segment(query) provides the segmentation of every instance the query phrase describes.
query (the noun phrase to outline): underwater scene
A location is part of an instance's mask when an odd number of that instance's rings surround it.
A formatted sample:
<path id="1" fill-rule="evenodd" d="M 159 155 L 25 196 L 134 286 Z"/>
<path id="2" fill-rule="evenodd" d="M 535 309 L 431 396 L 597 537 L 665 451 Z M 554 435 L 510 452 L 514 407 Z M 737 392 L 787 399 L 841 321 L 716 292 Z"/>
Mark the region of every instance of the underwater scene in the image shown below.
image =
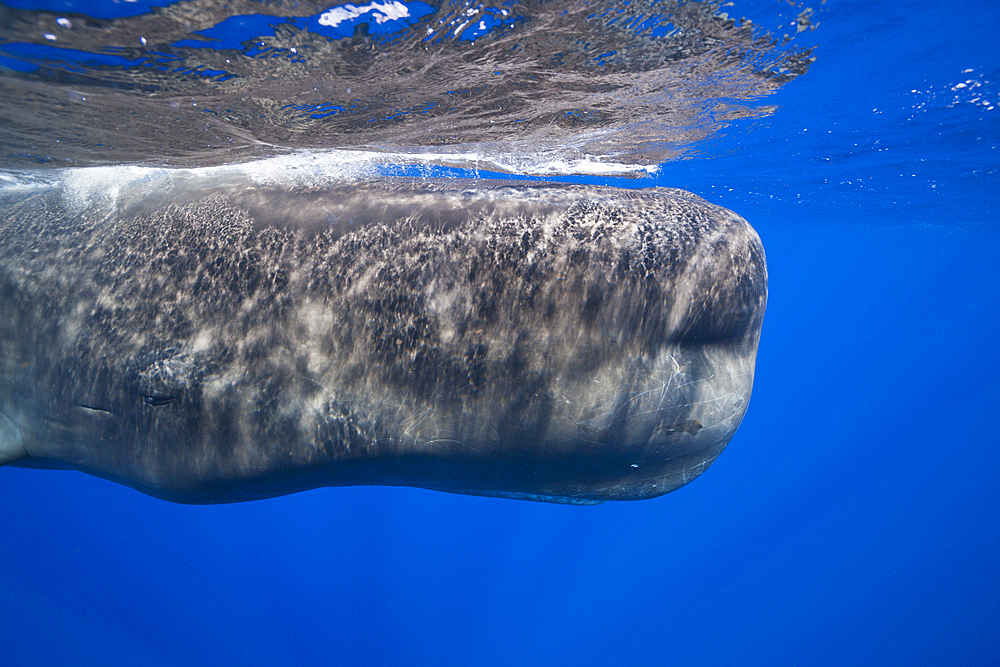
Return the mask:
<path id="1" fill-rule="evenodd" d="M 330 2 L 303 0 L 2 0 L 0 21 L 0 665 L 844 665 L 995 665 L 1000 663 L 1000 417 L 1000 13 L 987 3 L 863 2 L 856 0 L 498 0 Z"/>

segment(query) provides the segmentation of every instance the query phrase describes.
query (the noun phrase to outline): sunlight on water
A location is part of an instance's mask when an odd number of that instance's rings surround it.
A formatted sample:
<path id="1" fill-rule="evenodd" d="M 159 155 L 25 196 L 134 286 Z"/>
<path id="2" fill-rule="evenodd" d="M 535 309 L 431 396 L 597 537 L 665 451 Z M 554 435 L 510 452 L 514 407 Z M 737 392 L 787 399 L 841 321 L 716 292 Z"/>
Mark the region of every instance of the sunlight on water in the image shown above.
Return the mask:
<path id="1" fill-rule="evenodd" d="M 433 5 L 417 0 L 334 5 L 314 2 L 268 4 L 193 0 L 122 18 L 98 18 L 68 11 L 77 3 L 59 3 L 52 12 L 5 8 L 0 39 L 0 160 L 8 168 L 136 163 L 181 166 L 220 164 L 303 150 L 360 149 L 385 154 L 386 161 L 423 161 L 529 174 L 646 172 L 659 163 L 697 154 L 697 143 L 740 119 L 773 114 L 765 97 L 809 68 L 813 56 L 787 35 L 778 39 L 726 5 L 668 0 L 624 0 L 619 2 L 457 1 Z M 794 23 L 795 33 L 811 31 L 813 10 L 802 6 Z"/>

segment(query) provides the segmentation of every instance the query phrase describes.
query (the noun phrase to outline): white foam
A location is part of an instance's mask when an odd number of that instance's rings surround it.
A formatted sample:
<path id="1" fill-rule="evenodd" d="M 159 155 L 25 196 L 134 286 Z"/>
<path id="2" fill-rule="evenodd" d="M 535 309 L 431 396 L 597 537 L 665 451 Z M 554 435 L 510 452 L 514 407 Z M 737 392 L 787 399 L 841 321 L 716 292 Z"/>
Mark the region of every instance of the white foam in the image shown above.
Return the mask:
<path id="1" fill-rule="evenodd" d="M 375 173 L 373 167 L 384 163 L 385 155 L 374 152 L 337 150 L 321 153 L 303 152 L 249 162 L 207 167 L 188 168 L 146 167 L 128 165 L 74 168 L 60 170 L 45 185 L 62 184 L 64 202 L 75 211 L 94 206 L 114 206 L 120 194 L 140 183 L 145 183 L 152 189 L 163 179 L 202 181 L 234 179 L 245 180 L 264 185 L 298 184 L 316 186 L 338 181 L 351 180 Z"/>
<path id="2" fill-rule="evenodd" d="M 63 196 L 67 206 L 74 210 L 79 210 L 99 204 L 113 205 L 124 188 L 138 181 L 151 179 L 158 175 L 166 175 L 168 170 L 164 168 L 151 168 L 132 166 L 104 166 L 94 167 L 71 168 L 62 171 Z"/>
<path id="3" fill-rule="evenodd" d="M 315 187 L 379 175 L 387 167 L 397 166 L 436 167 L 444 166 L 468 170 L 543 176 L 578 175 L 613 176 L 648 176 L 656 173 L 660 167 L 607 162 L 597 157 L 587 156 L 577 159 L 530 159 L 479 152 L 384 152 L 368 150 L 329 149 L 320 151 L 303 151 L 249 162 L 198 168 L 147 167 L 127 165 L 73 168 L 27 172 L 0 172 L 0 192 L 33 190 L 61 185 L 67 206 L 77 210 L 97 205 L 114 206 L 120 194 L 137 184 L 144 183 L 153 189 L 161 179 L 224 180 L 232 178 L 262 185 L 302 185 Z"/>

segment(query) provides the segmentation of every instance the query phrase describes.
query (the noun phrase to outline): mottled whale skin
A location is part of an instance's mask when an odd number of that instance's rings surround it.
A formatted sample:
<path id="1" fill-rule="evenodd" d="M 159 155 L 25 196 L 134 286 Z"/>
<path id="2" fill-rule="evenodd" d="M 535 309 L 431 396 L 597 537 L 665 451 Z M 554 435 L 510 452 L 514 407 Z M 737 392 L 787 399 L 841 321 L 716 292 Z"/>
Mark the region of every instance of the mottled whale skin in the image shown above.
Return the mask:
<path id="1" fill-rule="evenodd" d="M 323 486 L 405 485 L 458 493 L 576 503 L 652 498 L 683 486 L 705 470 L 729 442 L 747 410 L 766 299 L 766 265 L 760 238 L 742 217 L 683 191 L 465 181 L 385 180 L 267 184 L 233 174 L 211 177 L 181 171 L 138 178 L 82 196 L 66 183 L 0 192 L 0 464 L 81 470 L 178 503 L 226 503 L 271 497 Z"/>

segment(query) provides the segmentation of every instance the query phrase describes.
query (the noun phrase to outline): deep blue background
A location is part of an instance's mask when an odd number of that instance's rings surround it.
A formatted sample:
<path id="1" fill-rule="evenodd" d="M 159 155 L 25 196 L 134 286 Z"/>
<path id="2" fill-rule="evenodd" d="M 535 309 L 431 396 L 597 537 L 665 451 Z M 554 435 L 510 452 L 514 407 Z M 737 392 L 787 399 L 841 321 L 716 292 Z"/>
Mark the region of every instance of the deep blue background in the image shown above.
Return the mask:
<path id="1" fill-rule="evenodd" d="M 703 147 L 702 157 L 665 166 L 658 182 L 689 189 L 743 214 L 758 229 L 768 254 L 770 294 L 751 409 L 731 445 L 706 474 L 676 493 L 646 502 L 568 507 L 389 488 L 324 489 L 268 501 L 221 507 L 179 507 L 79 473 L 0 468 L 0 665 L 294 665 L 307 664 L 424 665 L 820 665 L 1000 665 L 1000 334 L 1000 148 L 1000 12 L 982 2 L 884 4 L 828 0 L 810 37 L 818 46 L 814 68 L 775 96 L 782 108 L 771 119 L 740 125 Z M 954 85 L 975 78 L 994 109 L 955 94 Z M 768 13 L 762 1 L 742 13 Z"/>

